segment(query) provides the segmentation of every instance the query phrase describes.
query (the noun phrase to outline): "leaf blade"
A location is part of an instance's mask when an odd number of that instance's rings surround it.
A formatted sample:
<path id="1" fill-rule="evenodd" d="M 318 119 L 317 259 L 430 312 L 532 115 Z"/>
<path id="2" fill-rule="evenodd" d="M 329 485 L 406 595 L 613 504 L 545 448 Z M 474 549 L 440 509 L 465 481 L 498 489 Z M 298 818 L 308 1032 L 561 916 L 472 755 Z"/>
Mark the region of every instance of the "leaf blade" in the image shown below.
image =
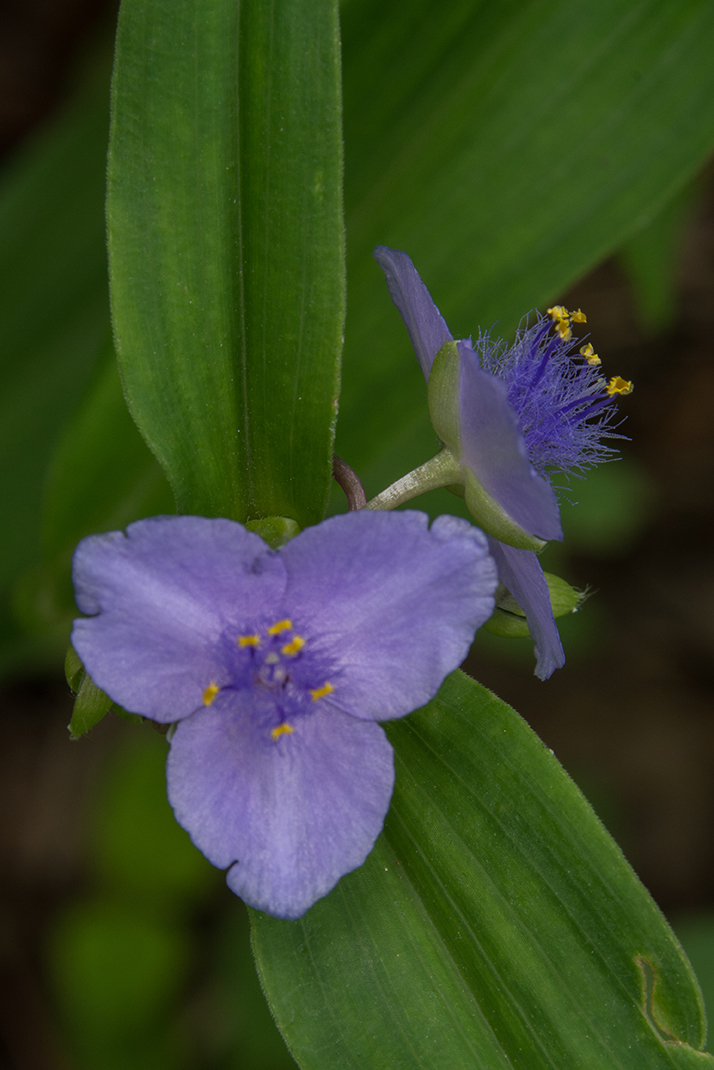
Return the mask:
<path id="1" fill-rule="evenodd" d="M 340 98 L 336 4 L 314 6 L 303 0 L 236 5 L 225 0 L 209 6 L 193 0 L 148 5 L 144 0 L 129 0 L 123 7 L 117 48 L 108 201 L 112 295 L 120 367 L 133 416 L 165 469 L 177 497 L 179 509 L 244 520 L 269 515 L 288 515 L 302 525 L 322 518 L 328 493 L 344 306 Z"/>
<path id="2" fill-rule="evenodd" d="M 702 1004 L 692 973 L 664 919 L 568 776 L 515 712 L 462 674 L 453 674 L 429 707 L 387 727 L 397 754 L 397 787 L 384 834 L 367 863 L 296 923 L 281 922 L 253 912 L 253 941 L 262 979 L 280 1026 L 300 1064 L 309 1070 L 370 1065 L 429 1068 L 456 1067 L 581 1068 L 667 1068 L 712 1062 L 698 1051 L 705 1037 Z M 655 984 L 643 975 L 640 959 L 650 963 Z"/>

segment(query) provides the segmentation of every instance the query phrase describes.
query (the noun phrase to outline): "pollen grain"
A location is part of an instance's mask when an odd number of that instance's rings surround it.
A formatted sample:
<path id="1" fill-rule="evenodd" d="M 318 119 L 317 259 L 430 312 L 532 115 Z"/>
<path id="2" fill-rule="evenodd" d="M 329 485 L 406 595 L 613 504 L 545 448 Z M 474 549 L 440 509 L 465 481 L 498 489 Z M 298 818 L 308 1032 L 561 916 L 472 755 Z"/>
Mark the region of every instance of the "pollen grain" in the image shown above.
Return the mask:
<path id="1" fill-rule="evenodd" d="M 203 701 L 206 706 L 210 706 L 219 692 L 220 691 L 220 687 L 212 681 L 203 693 Z"/>
<path id="2" fill-rule="evenodd" d="M 285 631 L 292 629 L 293 625 L 291 620 L 286 618 L 278 621 L 267 629 L 267 633 L 272 636 L 280 634 Z"/>
<path id="3" fill-rule="evenodd" d="M 256 634 L 251 635 L 237 636 L 237 642 L 239 647 L 256 647 L 260 645 L 260 636 Z"/>
<path id="4" fill-rule="evenodd" d="M 295 634 L 289 643 L 285 644 L 281 649 L 281 653 L 288 656 L 296 656 L 305 645 L 305 640 L 302 636 Z"/>
<path id="5" fill-rule="evenodd" d="M 295 731 L 288 723 L 282 723 L 271 730 L 271 738 L 276 741 L 282 734 L 291 734 Z"/>
<path id="6" fill-rule="evenodd" d="M 311 689 L 310 693 L 312 697 L 312 701 L 316 701 L 328 695 L 334 691 L 334 687 L 327 681 L 320 689 Z"/>
<path id="7" fill-rule="evenodd" d="M 588 364 L 592 366 L 597 366 L 601 364 L 601 360 L 591 344 L 589 343 L 581 347 L 579 351 L 581 355 L 585 358 Z"/>
<path id="8" fill-rule="evenodd" d="M 616 377 L 611 378 L 606 388 L 606 392 L 611 396 L 620 395 L 627 395 L 633 392 L 634 386 L 631 381 L 627 381 L 617 375 Z"/>

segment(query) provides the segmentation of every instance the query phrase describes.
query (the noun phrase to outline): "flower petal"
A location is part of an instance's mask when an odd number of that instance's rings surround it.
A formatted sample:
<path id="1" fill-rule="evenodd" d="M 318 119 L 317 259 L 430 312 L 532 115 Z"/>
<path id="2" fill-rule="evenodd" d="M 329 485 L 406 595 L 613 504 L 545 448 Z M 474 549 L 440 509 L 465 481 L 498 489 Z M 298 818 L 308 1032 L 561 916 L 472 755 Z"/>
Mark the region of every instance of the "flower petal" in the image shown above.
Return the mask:
<path id="1" fill-rule="evenodd" d="M 123 707 L 162 722 L 172 722 L 201 707 L 203 692 L 211 682 L 224 683 L 221 635 L 232 624 L 238 632 L 269 600 L 279 605 L 285 584 L 285 571 L 281 559 L 257 536 L 231 520 L 184 516 L 138 520 L 123 532 L 112 532 L 83 539 L 74 554 L 73 576 L 79 610 L 93 616 L 75 621 L 71 641 L 95 683 Z"/>
<path id="2" fill-rule="evenodd" d="M 300 619 L 300 629 L 316 637 L 342 671 L 328 702 L 360 718 L 381 720 L 405 715 L 434 697 L 445 676 L 462 663 L 476 630 L 493 612 L 496 573 L 483 534 L 465 521 L 451 516 L 440 516 L 429 529 L 427 514 L 411 511 L 391 513 L 366 511 L 334 517 L 302 533 L 280 550 L 289 576 L 284 605 Z"/>
<path id="3" fill-rule="evenodd" d="M 214 866 L 231 867 L 226 878 L 230 888 L 250 905 L 280 918 L 297 918 L 337 883 L 341 876 L 363 864 L 381 830 L 390 801 L 394 778 L 392 749 L 380 727 L 323 707 L 297 720 L 292 731 L 274 741 L 259 727 L 260 711 L 254 708 L 255 695 L 244 691 L 219 701 L 180 723 L 172 739 L 167 768 L 168 793 L 176 818 Z"/>
<path id="4" fill-rule="evenodd" d="M 539 560 L 534 552 L 516 549 L 489 537 L 490 549 L 498 569 L 499 577 L 524 611 L 529 629 L 534 641 L 534 651 L 537 659 L 535 673 L 542 681 L 548 679 L 556 669 L 564 665 L 565 657 L 552 609 L 548 587 Z"/>
<path id="5" fill-rule="evenodd" d="M 385 274 L 390 294 L 404 321 L 427 383 L 434 357 L 444 343 L 453 340 L 449 329 L 409 257 L 406 253 L 383 246 L 377 246 L 373 254 Z"/>
<path id="6" fill-rule="evenodd" d="M 527 457 L 525 443 L 518 427 L 516 413 L 508 401 L 506 383 L 480 368 L 477 354 L 467 342 L 459 342 L 460 370 L 460 408 L 461 460 L 474 474 L 479 482 L 504 510 L 525 530 L 544 540 L 563 538 L 557 499 L 551 486 L 535 472 Z"/>

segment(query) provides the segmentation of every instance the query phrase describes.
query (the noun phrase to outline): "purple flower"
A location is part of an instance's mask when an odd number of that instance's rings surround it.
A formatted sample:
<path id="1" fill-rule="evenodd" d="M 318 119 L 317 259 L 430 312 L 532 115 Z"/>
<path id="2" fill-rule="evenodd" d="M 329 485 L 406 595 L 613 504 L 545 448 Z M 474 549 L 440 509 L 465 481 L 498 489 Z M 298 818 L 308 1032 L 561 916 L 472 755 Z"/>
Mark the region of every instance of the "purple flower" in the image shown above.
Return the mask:
<path id="1" fill-rule="evenodd" d="M 577 349 L 570 322 L 585 322 L 584 314 L 556 306 L 531 326 L 520 329 L 511 348 L 484 335 L 476 340 L 455 341 L 407 253 L 378 246 L 373 253 L 385 274 L 392 298 L 404 320 L 429 387 L 429 406 L 435 430 L 460 467 L 466 502 L 477 523 L 490 535 L 501 579 L 522 607 L 536 645 L 537 675 L 544 680 L 565 661 L 542 570 L 534 551 L 541 549 L 546 540 L 563 538 L 557 499 L 550 480 L 553 473 L 579 472 L 614 452 L 601 440 L 614 436 L 615 395 L 630 392 L 632 385 L 617 377 L 607 382 L 599 371 L 600 360 L 590 344 Z"/>
<path id="2" fill-rule="evenodd" d="M 78 607 L 88 616 L 75 622 L 71 642 L 97 685 L 124 708 L 163 723 L 177 722 L 167 764 L 168 795 L 177 819 L 212 864 L 228 869 L 227 882 L 250 905 L 282 918 L 298 918 L 345 874 L 363 863 L 383 825 L 393 786 L 393 751 L 377 721 L 404 716 L 433 697 L 445 676 L 460 664 L 478 627 L 493 613 L 496 572 L 483 535 L 463 520 L 442 516 L 429 527 L 425 513 L 359 512 L 336 517 L 304 531 L 277 552 L 235 521 L 187 516 L 141 520 L 120 531 L 85 538 L 76 549 L 73 572 Z"/>

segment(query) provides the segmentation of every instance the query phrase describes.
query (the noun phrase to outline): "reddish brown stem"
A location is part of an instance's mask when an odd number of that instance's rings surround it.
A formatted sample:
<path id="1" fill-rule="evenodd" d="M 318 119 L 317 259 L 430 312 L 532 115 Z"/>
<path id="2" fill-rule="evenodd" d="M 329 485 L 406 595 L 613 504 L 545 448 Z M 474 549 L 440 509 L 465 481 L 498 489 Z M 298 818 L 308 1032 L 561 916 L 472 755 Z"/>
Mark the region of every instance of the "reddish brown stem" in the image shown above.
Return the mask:
<path id="1" fill-rule="evenodd" d="M 359 478 L 352 468 L 335 454 L 333 458 L 333 476 L 345 494 L 348 502 L 349 511 L 361 510 L 366 504 L 366 494 Z"/>

